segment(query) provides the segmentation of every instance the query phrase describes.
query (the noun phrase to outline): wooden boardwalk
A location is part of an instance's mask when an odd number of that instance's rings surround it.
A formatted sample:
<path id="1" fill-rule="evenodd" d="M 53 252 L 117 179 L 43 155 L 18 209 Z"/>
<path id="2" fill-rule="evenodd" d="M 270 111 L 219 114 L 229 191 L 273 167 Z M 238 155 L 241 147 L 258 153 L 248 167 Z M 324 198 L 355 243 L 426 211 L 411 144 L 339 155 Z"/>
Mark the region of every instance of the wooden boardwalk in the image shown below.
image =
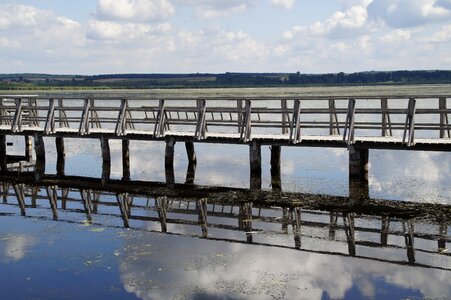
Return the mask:
<path id="1" fill-rule="evenodd" d="M 41 98 L 29 95 L 0 96 L 0 158 L 4 167 L 6 159 L 5 135 L 22 135 L 26 137 L 27 150 L 30 157 L 31 142 L 30 137 L 34 137 L 37 160 L 45 156 L 44 136 L 55 137 L 59 155 L 64 153 L 63 138 L 95 138 L 101 140 L 104 162 L 109 160 L 108 139 L 123 139 L 124 155 L 128 152 L 128 140 L 166 141 L 166 165 L 172 165 L 175 142 L 186 142 L 190 162 L 195 162 L 194 143 L 249 144 L 251 171 L 257 178 L 261 172 L 261 145 L 270 145 L 275 169 L 280 158 L 280 146 L 342 147 L 350 149 L 350 177 L 364 178 L 368 167 L 368 149 L 422 150 L 427 151 L 451 151 L 451 125 L 449 121 L 451 97 L 447 96 L 363 97 L 302 97 L 294 99 L 267 97 L 238 99 L 228 98 L 186 98 L 153 100 L 101 98 L 91 99 L 62 98 L 55 99 Z"/>

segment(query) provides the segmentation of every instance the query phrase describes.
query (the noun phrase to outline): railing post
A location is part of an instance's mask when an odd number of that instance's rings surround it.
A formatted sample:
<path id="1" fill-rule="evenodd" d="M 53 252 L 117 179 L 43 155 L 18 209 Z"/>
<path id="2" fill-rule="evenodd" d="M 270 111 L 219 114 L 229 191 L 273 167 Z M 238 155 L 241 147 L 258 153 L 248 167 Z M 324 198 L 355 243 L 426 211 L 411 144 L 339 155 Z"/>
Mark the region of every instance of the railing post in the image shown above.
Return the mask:
<path id="1" fill-rule="evenodd" d="M 243 108 L 243 100 L 237 100 L 237 112 L 238 110 L 237 119 L 238 124 L 237 129 L 239 134 L 240 133 L 242 132 L 243 122 L 243 116 L 242 112 Z"/>
<path id="2" fill-rule="evenodd" d="M 289 132 L 289 116 L 287 106 L 287 101 L 288 100 L 285 99 L 281 100 L 282 116 L 282 134 L 288 134 Z"/>
<path id="3" fill-rule="evenodd" d="M 82 114 L 80 122 L 79 130 L 79 134 L 82 135 L 89 134 L 90 130 L 89 123 L 89 103 L 90 105 L 89 99 L 84 99 L 84 105 Z"/>
<path id="4" fill-rule="evenodd" d="M 355 256 L 356 254 L 355 239 L 355 230 L 354 213 L 344 213 L 343 216 L 343 221 L 345 229 L 346 236 L 348 244 L 349 255 L 351 256 Z"/>
<path id="5" fill-rule="evenodd" d="M 197 114 L 198 118 L 196 126 L 195 137 L 195 139 L 200 140 L 204 139 L 206 135 L 206 101 L 204 100 L 198 100 L 197 102 L 198 112 Z"/>
<path id="6" fill-rule="evenodd" d="M 240 140 L 244 141 L 242 142 L 247 142 L 251 140 L 252 115 L 251 102 L 251 101 L 246 99 L 245 104 L 245 109 L 244 120 L 242 124 L 240 136 Z"/>
<path id="7" fill-rule="evenodd" d="M 388 99 L 386 98 L 382 98 L 381 101 L 381 107 L 382 113 L 381 111 L 382 123 L 382 136 L 384 137 L 388 136 L 392 136 L 392 129 L 391 124 L 390 115 L 388 112 Z"/>
<path id="8" fill-rule="evenodd" d="M 53 216 L 53 220 L 58 220 L 57 207 L 57 191 L 55 186 L 47 186 L 46 189 L 47 194 L 52 212 Z"/>
<path id="9" fill-rule="evenodd" d="M 55 130 L 55 100 L 53 99 L 49 99 L 49 103 L 47 116 L 45 125 L 44 130 L 44 132 L 47 136 L 49 134 L 53 134 Z"/>
<path id="10" fill-rule="evenodd" d="M 188 166 L 186 175 L 186 179 L 185 183 L 188 184 L 192 184 L 194 183 L 196 167 L 197 165 L 197 159 L 193 142 L 185 142 L 185 146 L 187 154 L 188 162 Z"/>
<path id="11" fill-rule="evenodd" d="M 208 235 L 208 231 L 207 214 L 207 199 L 203 198 L 204 199 L 197 200 L 196 203 L 196 209 L 198 212 L 198 218 L 202 231 L 202 235 L 205 239 Z"/>
<path id="12" fill-rule="evenodd" d="M 126 134 L 126 118 L 127 104 L 127 100 L 123 99 L 121 99 L 121 103 L 120 110 L 118 116 L 115 130 L 115 134 L 118 136 L 121 136 Z"/>
<path id="13" fill-rule="evenodd" d="M 155 124 L 154 131 L 154 136 L 158 138 L 161 137 L 165 136 L 164 135 L 165 127 L 164 129 L 165 123 L 165 100 L 161 99 L 159 102 L 159 107 Z"/>
<path id="14" fill-rule="evenodd" d="M 440 138 L 445 138 L 447 134 L 447 138 L 451 138 L 451 130 L 449 127 L 448 113 L 446 112 L 447 106 L 446 100 L 447 101 L 446 97 L 441 97 L 439 98 L 439 102 L 440 118 Z"/>
<path id="15" fill-rule="evenodd" d="M 292 122 L 290 130 L 290 141 L 294 144 L 295 144 L 301 141 L 300 117 L 300 112 L 301 108 L 300 104 L 300 100 L 294 100 L 294 106 L 293 111 Z"/>
<path id="16" fill-rule="evenodd" d="M 338 124 L 338 117 L 336 111 L 335 99 L 329 99 L 329 117 L 330 121 L 329 130 L 329 135 L 333 135 L 340 134 L 340 128 Z"/>
<path id="17" fill-rule="evenodd" d="M 416 101 L 414 98 L 410 98 L 408 104 L 404 129 L 403 138 L 403 143 L 410 147 L 412 145 L 414 145 L 414 139 L 415 121 L 416 105 Z M 407 137 L 407 141 L 406 143 L 406 139 Z"/>
<path id="18" fill-rule="evenodd" d="M 169 187 L 173 187 L 175 183 L 174 162 L 174 154 L 175 146 L 176 142 L 174 138 L 170 138 L 170 139 L 166 141 L 165 158 L 165 168 L 166 180 L 167 184 Z"/>
<path id="19" fill-rule="evenodd" d="M 355 118 L 356 100 L 354 99 L 349 99 L 348 103 L 348 107 L 346 121 L 343 138 L 343 141 L 350 145 L 354 143 L 354 137 L 355 129 L 354 131 Z"/>
<path id="20" fill-rule="evenodd" d="M 19 99 L 15 99 L 15 107 L 16 105 L 15 113 L 12 125 L 11 130 L 13 133 L 22 131 L 22 99 L 18 98 Z"/>

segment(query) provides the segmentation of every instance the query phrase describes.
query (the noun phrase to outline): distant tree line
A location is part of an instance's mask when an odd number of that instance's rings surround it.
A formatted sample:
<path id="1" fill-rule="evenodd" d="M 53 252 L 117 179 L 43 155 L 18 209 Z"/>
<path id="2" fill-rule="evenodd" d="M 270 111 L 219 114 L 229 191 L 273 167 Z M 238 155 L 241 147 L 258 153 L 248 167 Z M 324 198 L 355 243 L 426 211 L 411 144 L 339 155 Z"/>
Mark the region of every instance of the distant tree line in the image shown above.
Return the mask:
<path id="1" fill-rule="evenodd" d="M 426 84 L 451 83 L 451 71 L 441 70 L 433 70 L 431 71 L 397 71 L 381 72 L 377 71 L 350 73 L 309 74 L 295 73 L 233 73 L 229 72 L 220 74 L 206 73 L 178 74 L 107 74 L 90 76 L 76 75 L 25 74 L 0 74 L 0 89 L 31 88 L 67 88 L 72 87 L 79 88 L 83 87 L 102 88 L 178 88 L 189 87 L 193 88 L 216 87 L 233 87 L 298 86 L 333 85 L 361 85 L 384 84 Z"/>

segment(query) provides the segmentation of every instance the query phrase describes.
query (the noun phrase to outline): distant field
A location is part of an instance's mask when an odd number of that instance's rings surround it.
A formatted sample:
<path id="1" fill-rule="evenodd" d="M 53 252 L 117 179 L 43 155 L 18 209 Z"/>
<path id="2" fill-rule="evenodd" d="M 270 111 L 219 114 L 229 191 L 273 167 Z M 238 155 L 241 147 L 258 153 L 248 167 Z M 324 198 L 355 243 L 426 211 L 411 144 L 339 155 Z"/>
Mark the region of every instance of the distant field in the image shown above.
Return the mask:
<path id="1" fill-rule="evenodd" d="M 437 85 L 412 85 L 362 86 L 332 87 L 299 87 L 267 88 L 212 88 L 190 89 L 148 89 L 144 90 L 136 89 L 128 90 L 124 89 L 86 90 L 69 89 L 59 90 L 38 90 L 0 91 L 0 95 L 36 95 L 42 97 L 99 97 L 153 99 L 169 98 L 218 97 L 257 97 L 268 96 L 294 98 L 304 96 L 401 96 L 442 95 L 451 96 L 451 84 L 439 84 Z"/>

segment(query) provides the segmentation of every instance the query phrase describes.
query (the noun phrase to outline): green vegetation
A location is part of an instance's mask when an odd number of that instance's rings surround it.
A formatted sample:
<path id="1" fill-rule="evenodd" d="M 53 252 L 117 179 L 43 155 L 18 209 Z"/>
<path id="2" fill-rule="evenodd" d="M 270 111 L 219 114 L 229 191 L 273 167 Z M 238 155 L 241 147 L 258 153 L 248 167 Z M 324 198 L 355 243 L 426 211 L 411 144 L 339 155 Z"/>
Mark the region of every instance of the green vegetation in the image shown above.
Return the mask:
<path id="1" fill-rule="evenodd" d="M 273 87 L 302 86 L 333 86 L 411 84 L 436 84 L 451 83 L 451 71 L 432 70 L 434 71 L 399 71 L 381 72 L 373 71 L 369 72 L 347 73 L 314 74 L 290 73 L 253 73 L 193 74 L 110 74 L 89 76 L 79 75 L 22 74 L 0 74 L 0 89 L 4 90 L 41 89 L 81 89 L 85 88 L 94 89 L 137 89 L 160 88 L 197 88 L 220 87 Z"/>

